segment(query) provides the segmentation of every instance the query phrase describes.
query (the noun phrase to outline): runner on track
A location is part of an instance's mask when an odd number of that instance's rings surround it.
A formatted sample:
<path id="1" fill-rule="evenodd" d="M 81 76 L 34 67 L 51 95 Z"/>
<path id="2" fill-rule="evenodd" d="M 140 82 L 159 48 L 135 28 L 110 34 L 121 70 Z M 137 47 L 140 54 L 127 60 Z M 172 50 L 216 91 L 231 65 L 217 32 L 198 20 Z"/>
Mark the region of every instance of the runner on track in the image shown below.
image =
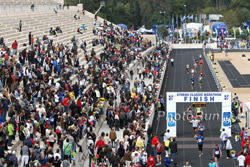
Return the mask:
<path id="1" fill-rule="evenodd" d="M 188 63 L 187 65 L 186 63 L 186 70 L 188 75 L 189 73 L 189 68 L 190 68 Z"/>
<path id="2" fill-rule="evenodd" d="M 202 88 L 203 77 L 201 75 L 199 78 L 199 84 L 201 90 Z"/>
<path id="3" fill-rule="evenodd" d="M 199 153 L 199 157 L 201 157 L 203 154 L 202 149 L 203 151 L 203 144 L 205 140 L 204 141 L 204 137 L 199 134 L 197 138 L 196 139 L 198 146 Z"/>
<path id="4" fill-rule="evenodd" d="M 193 76 L 192 77 L 190 80 L 191 82 L 191 89 L 195 88 L 194 87 L 194 80 L 195 80 Z"/>

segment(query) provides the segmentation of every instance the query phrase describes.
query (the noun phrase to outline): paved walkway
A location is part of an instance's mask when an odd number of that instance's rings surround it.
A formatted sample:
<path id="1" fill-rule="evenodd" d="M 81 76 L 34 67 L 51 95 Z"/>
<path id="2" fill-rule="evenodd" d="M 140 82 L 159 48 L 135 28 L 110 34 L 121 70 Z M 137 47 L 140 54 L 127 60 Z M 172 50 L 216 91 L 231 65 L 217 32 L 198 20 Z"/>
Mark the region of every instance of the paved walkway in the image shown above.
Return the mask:
<path id="1" fill-rule="evenodd" d="M 248 58 L 250 58 L 250 52 L 229 52 L 228 54 L 228 58 L 225 57 L 225 53 L 215 53 L 215 63 L 217 63 L 213 66 L 217 69 L 214 70 L 218 71 L 218 77 L 221 82 L 221 84 L 226 86 L 224 90 L 226 92 L 232 92 L 232 95 L 234 95 L 234 93 L 237 93 L 237 95 L 244 105 L 243 108 L 243 115 L 245 115 L 247 109 L 246 108 L 246 102 L 249 102 L 250 90 L 250 88 L 234 88 L 234 84 L 231 83 L 226 73 L 218 62 L 221 61 L 230 61 L 230 62 L 236 69 L 239 73 L 241 75 L 245 75 L 250 74 L 250 61 L 248 61 Z M 246 118 L 240 118 L 240 121 L 242 122 L 239 123 L 241 127 L 245 127 L 246 125 Z M 247 56 L 246 57 L 242 57 L 243 54 Z M 247 133 L 250 134 L 250 131 Z"/>

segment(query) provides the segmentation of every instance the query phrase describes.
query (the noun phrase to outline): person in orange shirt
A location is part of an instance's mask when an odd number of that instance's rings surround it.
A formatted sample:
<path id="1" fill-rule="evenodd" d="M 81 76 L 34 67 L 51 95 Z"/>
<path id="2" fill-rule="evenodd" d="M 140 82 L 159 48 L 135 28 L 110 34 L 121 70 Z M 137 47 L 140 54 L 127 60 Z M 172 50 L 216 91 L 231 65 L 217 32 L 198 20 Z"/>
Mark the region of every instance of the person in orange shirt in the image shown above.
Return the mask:
<path id="1" fill-rule="evenodd" d="M 32 34 L 31 39 L 31 48 L 33 48 L 34 42 L 34 38 Z"/>

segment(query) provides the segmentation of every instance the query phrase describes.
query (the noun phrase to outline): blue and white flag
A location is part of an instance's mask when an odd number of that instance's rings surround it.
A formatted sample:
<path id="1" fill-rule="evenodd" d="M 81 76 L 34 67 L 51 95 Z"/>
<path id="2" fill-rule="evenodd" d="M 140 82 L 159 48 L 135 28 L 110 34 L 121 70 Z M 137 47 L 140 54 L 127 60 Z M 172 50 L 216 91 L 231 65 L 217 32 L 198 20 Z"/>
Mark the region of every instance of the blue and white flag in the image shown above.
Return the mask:
<path id="1" fill-rule="evenodd" d="M 190 14 L 189 19 L 189 20 L 193 20 L 193 15 L 191 16 Z"/>
<path id="2" fill-rule="evenodd" d="M 215 29 L 216 37 L 218 37 L 218 29 L 217 28 Z"/>
<path id="3" fill-rule="evenodd" d="M 174 15 L 172 15 L 172 32 L 174 32 Z"/>
<path id="4" fill-rule="evenodd" d="M 201 22 L 201 15 L 200 13 L 199 22 L 200 24 Z"/>
<path id="5" fill-rule="evenodd" d="M 247 30 L 249 34 L 250 37 L 250 33 L 249 26 L 247 26 Z"/>
<path id="6" fill-rule="evenodd" d="M 185 16 L 184 15 L 181 19 L 181 22 L 184 22 L 187 17 Z"/>
<path id="7" fill-rule="evenodd" d="M 195 18 L 195 23 L 197 23 L 197 14 Z"/>

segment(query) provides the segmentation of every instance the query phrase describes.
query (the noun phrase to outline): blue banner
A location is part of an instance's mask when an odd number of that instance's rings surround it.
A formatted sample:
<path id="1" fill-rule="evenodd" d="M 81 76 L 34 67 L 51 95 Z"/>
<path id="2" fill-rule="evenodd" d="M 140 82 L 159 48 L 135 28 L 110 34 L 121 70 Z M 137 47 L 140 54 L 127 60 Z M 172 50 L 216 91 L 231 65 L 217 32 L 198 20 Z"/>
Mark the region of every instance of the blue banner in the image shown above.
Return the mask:
<path id="1" fill-rule="evenodd" d="M 177 113 L 173 112 L 168 112 L 167 118 L 169 119 L 167 119 L 168 127 L 175 127 L 176 126 L 175 115 Z"/>
<path id="2" fill-rule="evenodd" d="M 223 126 L 226 127 L 231 126 L 231 112 L 223 112 Z"/>

